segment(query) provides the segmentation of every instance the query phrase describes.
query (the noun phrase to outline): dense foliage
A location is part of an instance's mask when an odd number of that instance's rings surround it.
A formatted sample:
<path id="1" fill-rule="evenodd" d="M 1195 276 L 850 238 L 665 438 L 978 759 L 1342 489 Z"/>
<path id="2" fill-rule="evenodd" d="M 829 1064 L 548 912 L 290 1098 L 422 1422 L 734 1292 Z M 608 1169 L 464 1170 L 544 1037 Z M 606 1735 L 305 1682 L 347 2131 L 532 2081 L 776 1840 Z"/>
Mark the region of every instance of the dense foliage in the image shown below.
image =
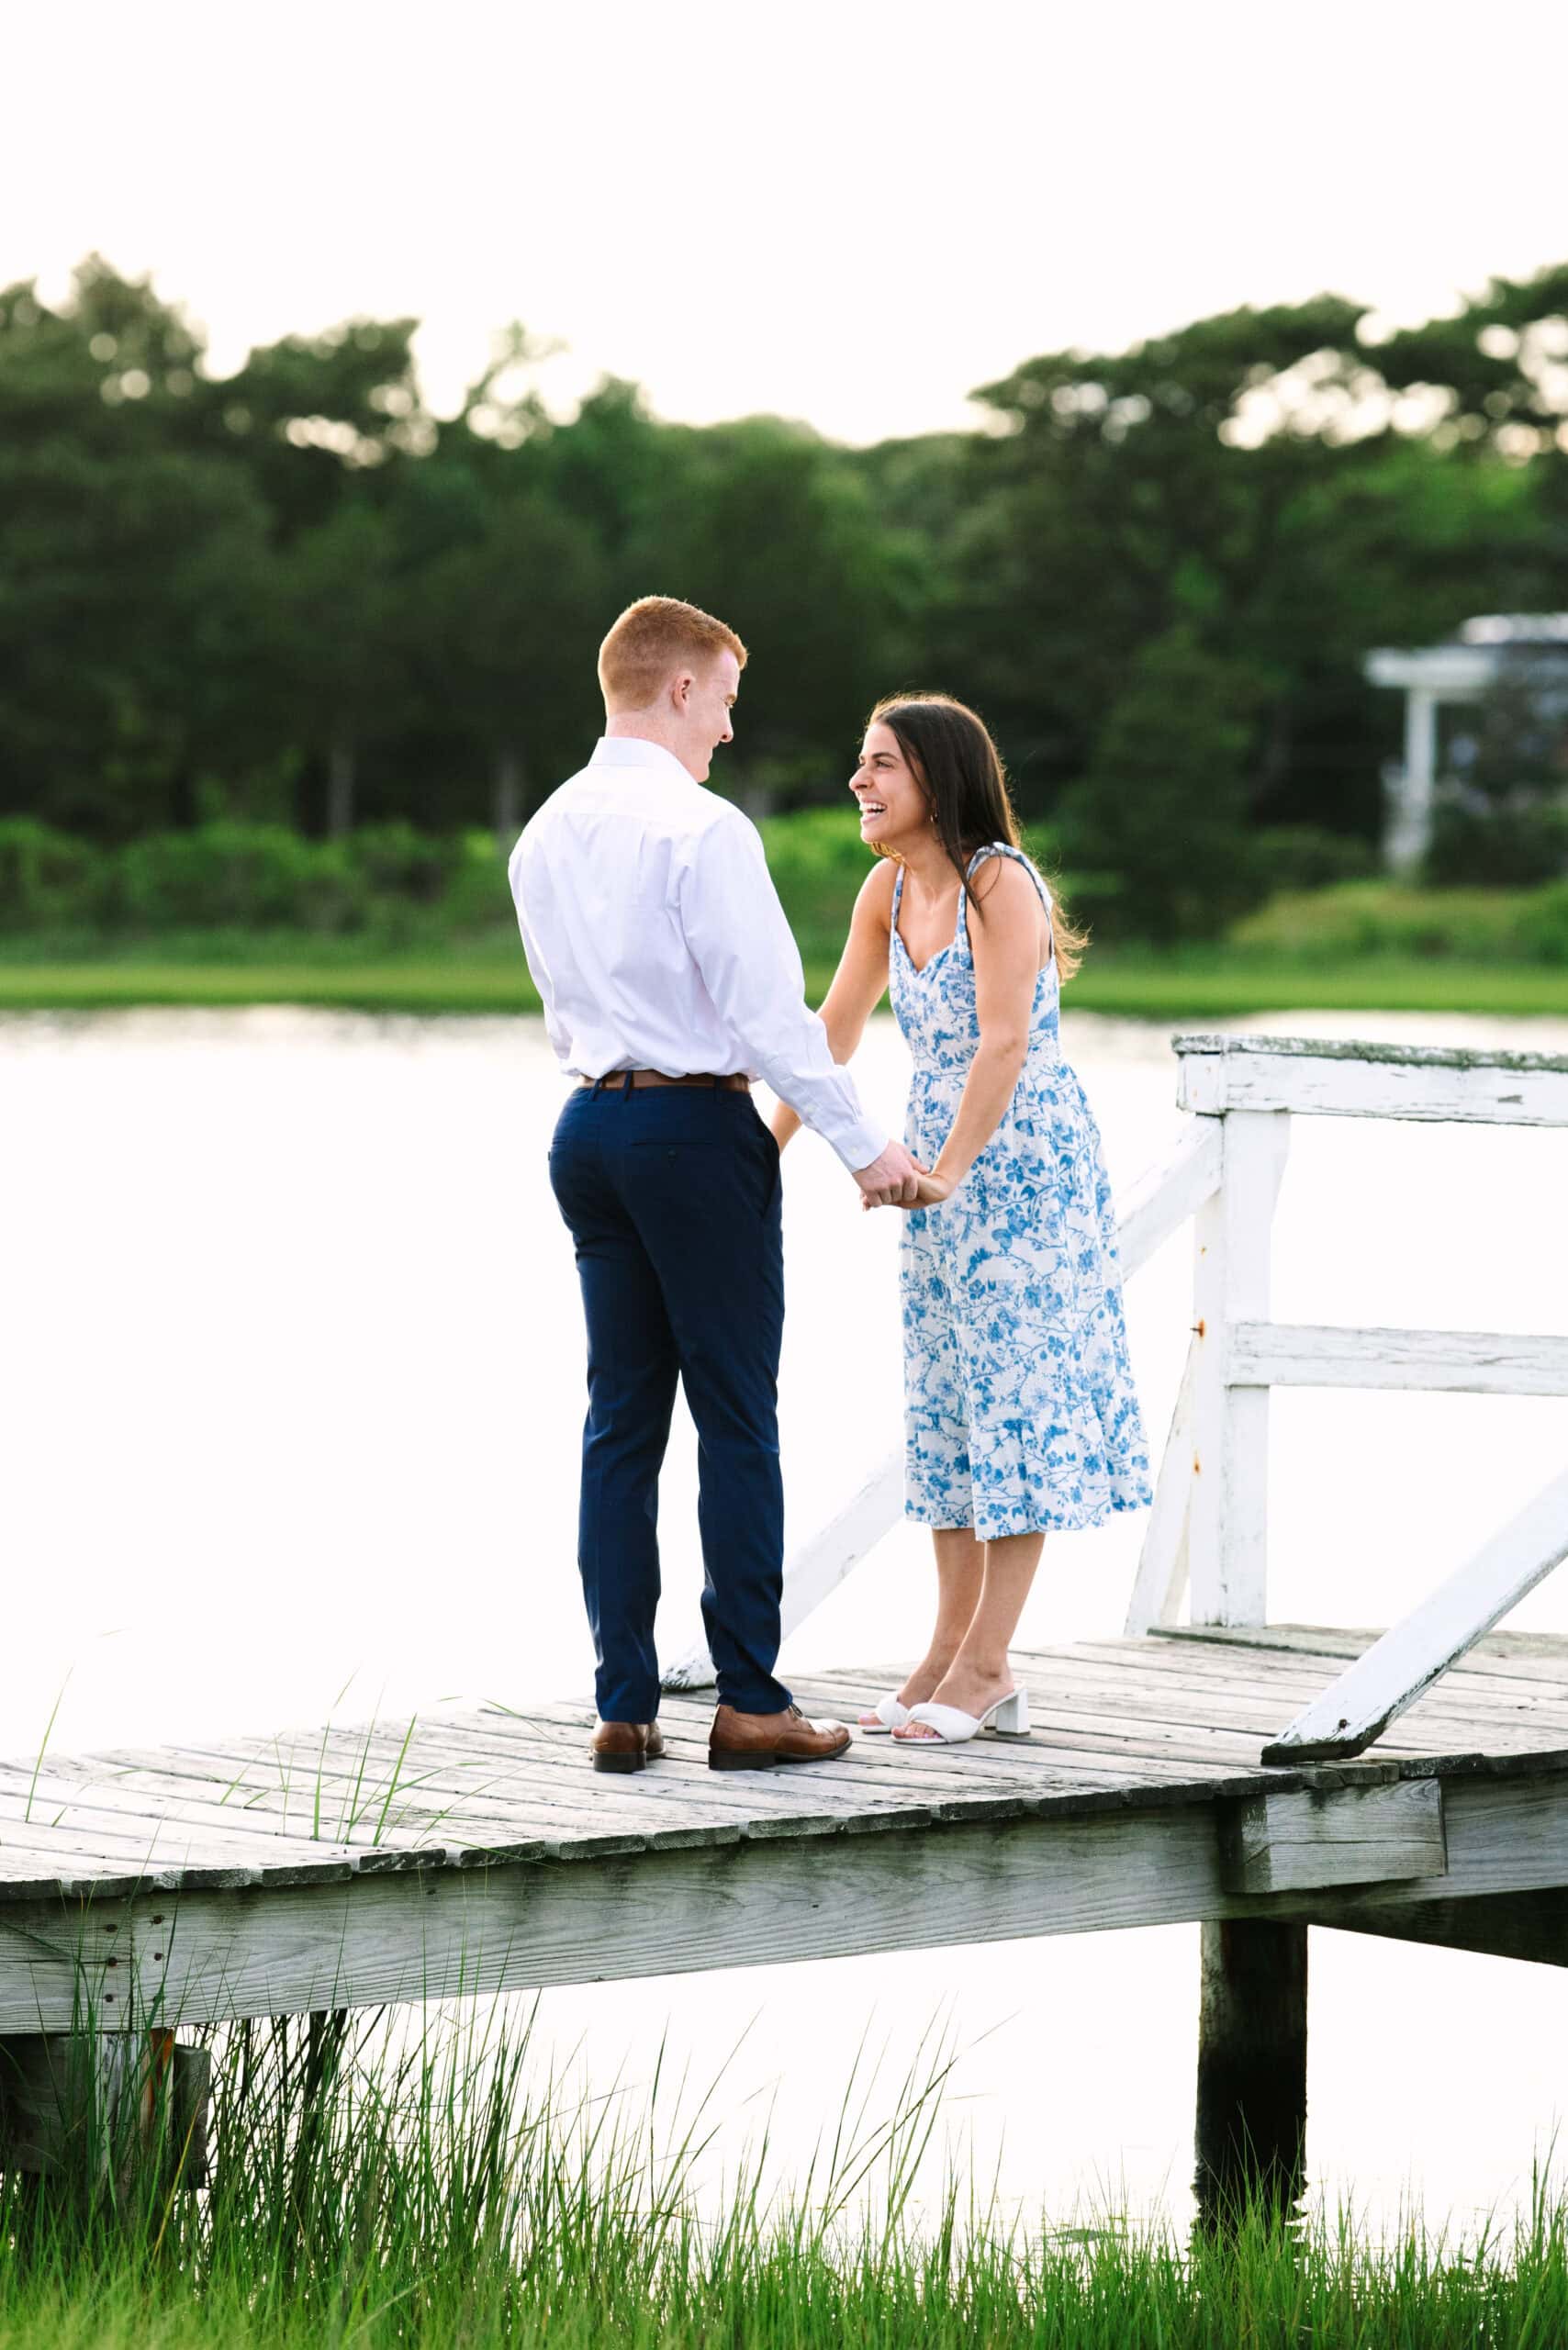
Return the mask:
<path id="1" fill-rule="evenodd" d="M 1474 612 L 1568 608 L 1568 265 L 1487 287 L 1457 316 L 1385 337 L 1361 306 L 1333 297 L 1208 319 L 1118 355 L 1047 353 L 980 393 L 980 430 L 849 451 L 771 417 L 700 430 L 653 420 L 634 386 L 606 380 L 568 421 L 551 418 L 531 386 L 529 339 L 514 328 L 454 420 L 427 413 L 409 352 L 414 320 L 361 320 L 261 349 L 219 382 L 182 311 L 94 257 L 53 309 L 27 284 L 0 296 L 0 810 L 109 847 L 218 822 L 343 839 L 362 824 L 441 834 L 513 827 L 597 731 L 591 651 L 614 610 L 641 592 L 679 593 L 731 618 L 754 649 L 724 786 L 756 809 L 820 803 L 841 790 L 865 709 L 890 685 L 938 684 L 978 702 L 1001 734 L 1026 821 L 1050 822 L 1104 934 L 1174 939 L 1219 928 L 1283 878 L 1353 870 L 1380 829 L 1380 767 L 1398 747 L 1398 699 L 1363 681 L 1369 647 L 1437 641 Z M 1560 741 L 1516 670 L 1484 723 L 1472 789 L 1439 836 L 1439 878 L 1528 886 L 1568 866 Z M 161 847 L 135 889 L 169 893 L 172 851 Z"/>

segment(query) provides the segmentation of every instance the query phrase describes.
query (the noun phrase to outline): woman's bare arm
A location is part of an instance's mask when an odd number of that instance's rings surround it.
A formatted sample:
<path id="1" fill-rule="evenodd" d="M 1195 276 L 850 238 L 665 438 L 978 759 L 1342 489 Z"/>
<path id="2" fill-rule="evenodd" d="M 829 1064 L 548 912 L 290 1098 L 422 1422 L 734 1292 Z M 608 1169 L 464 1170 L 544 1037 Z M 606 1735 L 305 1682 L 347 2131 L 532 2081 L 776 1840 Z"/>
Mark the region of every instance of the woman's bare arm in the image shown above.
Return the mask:
<path id="1" fill-rule="evenodd" d="M 857 893 L 846 946 L 821 1012 L 834 1059 L 841 1065 L 848 1062 L 859 1045 L 867 1023 L 887 988 L 894 869 L 888 859 L 879 859 Z M 801 1123 L 796 1112 L 781 1101 L 774 1112 L 771 1129 L 781 1149 Z"/>
<path id="2" fill-rule="evenodd" d="M 974 887 L 985 908 L 982 916 L 970 910 L 969 924 L 980 1040 L 972 1060 L 952 1128 L 933 1169 L 932 1200 L 945 1198 L 964 1178 L 994 1133 L 1010 1102 L 1027 1053 L 1034 993 L 1042 952 L 1041 901 L 1032 877 L 1015 859 L 996 857 L 981 867 Z"/>

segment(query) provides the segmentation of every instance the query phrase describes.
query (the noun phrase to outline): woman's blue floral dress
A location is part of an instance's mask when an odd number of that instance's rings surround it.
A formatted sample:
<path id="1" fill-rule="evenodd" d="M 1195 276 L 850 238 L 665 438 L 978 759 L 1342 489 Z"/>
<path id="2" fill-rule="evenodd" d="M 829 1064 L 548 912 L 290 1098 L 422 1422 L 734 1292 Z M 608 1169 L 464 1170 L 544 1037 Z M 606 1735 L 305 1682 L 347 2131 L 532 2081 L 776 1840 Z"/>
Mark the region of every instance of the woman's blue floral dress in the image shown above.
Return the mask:
<path id="1" fill-rule="evenodd" d="M 1027 1057 L 1007 1112 L 965 1180 L 944 1204 L 903 1215 L 900 1258 L 906 1397 L 906 1516 L 931 1528 L 971 1528 L 982 1541 L 1033 1531 L 1082 1528 L 1150 1500 L 1148 1450 L 1127 1355 L 1112 1203 L 1097 1127 L 1077 1075 L 1060 1057 L 1058 968 L 1054 955 L 1036 979 Z M 961 894 L 954 940 L 917 971 L 898 932 L 903 871 L 895 879 L 890 955 L 891 1002 L 914 1063 L 904 1140 L 924 1165 L 934 1164 L 952 1125 L 980 1035 L 966 898 Z M 990 856 L 1009 856 L 1025 866 L 1050 905 L 1044 881 L 1020 850 L 1001 843 L 979 851 L 969 876 Z"/>

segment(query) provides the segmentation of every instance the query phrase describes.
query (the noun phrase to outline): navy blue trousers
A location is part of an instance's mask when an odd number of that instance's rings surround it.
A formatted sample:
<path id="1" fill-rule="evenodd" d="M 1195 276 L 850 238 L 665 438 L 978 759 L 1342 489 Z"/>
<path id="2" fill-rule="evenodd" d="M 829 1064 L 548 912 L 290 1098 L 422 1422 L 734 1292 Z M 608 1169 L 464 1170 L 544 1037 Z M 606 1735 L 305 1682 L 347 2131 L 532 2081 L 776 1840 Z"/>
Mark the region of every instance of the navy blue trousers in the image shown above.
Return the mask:
<path id="1" fill-rule="evenodd" d="M 699 1437 L 700 1522 L 704 1566 L 702 1613 L 721 1700 L 746 1712 L 775 1713 L 791 1701 L 773 1673 L 780 1637 L 783 1505 L 777 1421 L 777 1383 L 784 1312 L 778 1149 L 747 1093 L 710 1087 L 629 1088 L 611 1081 L 600 1088 L 577 1087 L 562 1110 L 549 1155 L 552 1187 L 575 1244 L 588 1330 L 589 1402 L 583 1439 L 578 1561 L 598 1662 L 597 1708 L 603 1720 L 652 1721 L 659 1703 L 654 1622 L 660 1587 L 657 1523 L 658 1483 L 678 1377 Z"/>

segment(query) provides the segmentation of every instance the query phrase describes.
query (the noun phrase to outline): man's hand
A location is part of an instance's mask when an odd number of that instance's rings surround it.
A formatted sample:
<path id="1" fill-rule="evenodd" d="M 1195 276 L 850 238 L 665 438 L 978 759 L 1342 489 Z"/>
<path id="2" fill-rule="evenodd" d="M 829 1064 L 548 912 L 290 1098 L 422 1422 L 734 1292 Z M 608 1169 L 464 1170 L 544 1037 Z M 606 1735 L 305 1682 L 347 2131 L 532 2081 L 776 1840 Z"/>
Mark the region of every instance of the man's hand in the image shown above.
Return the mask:
<path id="1" fill-rule="evenodd" d="M 883 1205 L 913 1205 L 918 1197 L 920 1176 L 927 1173 L 900 1142 L 891 1139 L 878 1158 L 866 1168 L 856 1171 L 855 1179 L 862 1192 L 862 1207 L 872 1208 Z"/>

